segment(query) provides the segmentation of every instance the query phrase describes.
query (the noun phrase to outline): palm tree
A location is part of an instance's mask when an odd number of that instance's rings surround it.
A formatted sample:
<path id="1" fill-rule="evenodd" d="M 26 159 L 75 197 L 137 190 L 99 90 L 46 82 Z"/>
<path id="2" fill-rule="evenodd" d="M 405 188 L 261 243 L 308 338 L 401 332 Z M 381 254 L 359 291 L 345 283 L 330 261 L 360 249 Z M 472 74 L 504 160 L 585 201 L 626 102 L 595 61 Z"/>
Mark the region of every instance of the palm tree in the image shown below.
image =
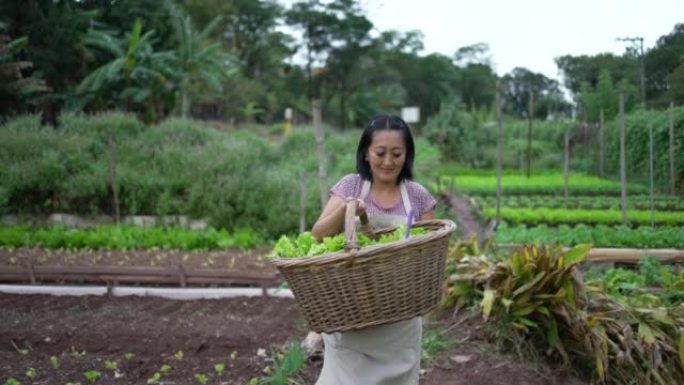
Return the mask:
<path id="1" fill-rule="evenodd" d="M 220 17 L 214 18 L 200 33 L 196 33 L 191 24 L 189 17 L 183 17 L 177 13 L 176 20 L 176 30 L 178 35 L 179 45 L 176 52 L 180 76 L 179 89 L 181 105 L 180 112 L 183 117 L 188 117 L 192 101 L 201 95 L 206 95 L 206 90 L 218 94 L 223 91 L 224 81 L 237 72 L 237 69 L 232 56 L 227 53 L 219 42 L 210 42 L 209 37 L 221 21 Z"/>
<path id="2" fill-rule="evenodd" d="M 176 66 L 177 60 L 176 52 L 172 51 L 156 52 L 152 46 L 154 30 L 142 34 L 142 23 L 137 19 L 129 35 L 119 39 L 114 32 L 109 31 L 90 29 L 83 39 L 84 45 L 109 54 L 113 59 L 96 69 L 83 79 L 78 88 L 78 92 L 88 92 L 107 108 L 113 104 L 114 107 L 128 110 L 135 109 L 142 110 L 144 120 L 156 120 L 164 115 L 164 107 L 170 104 L 168 95 L 173 94 L 179 77 L 179 72 Z"/>

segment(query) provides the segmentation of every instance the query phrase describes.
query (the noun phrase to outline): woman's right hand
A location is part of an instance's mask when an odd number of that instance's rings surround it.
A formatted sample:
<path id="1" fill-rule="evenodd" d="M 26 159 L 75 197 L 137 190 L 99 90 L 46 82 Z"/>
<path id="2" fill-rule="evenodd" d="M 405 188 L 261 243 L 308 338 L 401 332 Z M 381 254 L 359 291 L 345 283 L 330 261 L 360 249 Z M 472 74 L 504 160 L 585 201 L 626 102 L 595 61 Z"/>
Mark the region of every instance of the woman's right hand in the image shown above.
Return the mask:
<path id="1" fill-rule="evenodd" d="M 347 202 L 348 202 L 355 199 L 357 202 L 356 214 L 357 216 L 361 216 L 364 214 L 366 214 L 366 210 L 365 203 L 362 199 L 358 198 L 349 197 L 348 199 L 347 197 Z"/>

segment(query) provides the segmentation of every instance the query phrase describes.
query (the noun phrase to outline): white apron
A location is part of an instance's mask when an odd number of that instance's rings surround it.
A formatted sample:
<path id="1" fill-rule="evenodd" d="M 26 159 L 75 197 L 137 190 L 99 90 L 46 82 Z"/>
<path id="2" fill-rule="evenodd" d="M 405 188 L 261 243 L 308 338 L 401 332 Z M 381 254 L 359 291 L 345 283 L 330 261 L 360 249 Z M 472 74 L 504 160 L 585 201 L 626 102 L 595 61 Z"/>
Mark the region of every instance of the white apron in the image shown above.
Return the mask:
<path id="1" fill-rule="evenodd" d="M 418 385 L 421 351 L 422 317 L 415 317 L 411 319 L 390 324 L 365 328 L 360 330 L 329 334 L 323 333 L 324 349 L 323 369 L 315 385 Z M 407 217 L 402 215 L 369 215 L 369 223 L 375 228 L 395 227 L 406 224 Z M 411 210 L 405 183 L 401 184 L 402 199 L 406 214 Z M 370 190 L 370 182 L 364 181 L 360 196 L 364 201 Z"/>

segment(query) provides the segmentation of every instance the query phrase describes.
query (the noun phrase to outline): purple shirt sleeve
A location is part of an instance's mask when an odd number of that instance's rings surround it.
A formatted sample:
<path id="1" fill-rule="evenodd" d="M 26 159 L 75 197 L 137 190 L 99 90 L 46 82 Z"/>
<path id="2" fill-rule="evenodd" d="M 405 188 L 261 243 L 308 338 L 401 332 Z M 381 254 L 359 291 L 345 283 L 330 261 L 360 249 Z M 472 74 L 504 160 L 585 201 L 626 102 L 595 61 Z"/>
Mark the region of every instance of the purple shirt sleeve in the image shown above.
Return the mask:
<path id="1" fill-rule="evenodd" d="M 418 214 L 418 219 L 422 218 L 424 214 L 431 211 L 435 209 L 437 202 L 427 189 L 419 183 L 411 181 L 407 181 L 407 189 L 411 205 Z"/>
<path id="2" fill-rule="evenodd" d="M 360 175 L 356 174 L 347 174 L 330 189 L 329 195 L 335 195 L 343 199 L 350 197 L 358 197 L 360 193 L 361 185 L 361 179 Z"/>

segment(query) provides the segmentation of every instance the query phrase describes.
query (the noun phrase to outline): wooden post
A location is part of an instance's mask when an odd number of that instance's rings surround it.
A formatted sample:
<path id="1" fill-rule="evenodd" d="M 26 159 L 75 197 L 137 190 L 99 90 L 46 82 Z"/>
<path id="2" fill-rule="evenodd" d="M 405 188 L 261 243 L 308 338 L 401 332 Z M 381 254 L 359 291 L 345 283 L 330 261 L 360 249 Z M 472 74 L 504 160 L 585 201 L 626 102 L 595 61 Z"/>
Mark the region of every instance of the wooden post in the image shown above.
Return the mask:
<path id="1" fill-rule="evenodd" d="M 118 190 L 116 182 L 116 172 L 117 156 L 116 145 L 114 141 L 111 133 L 108 134 L 109 156 L 109 181 L 113 196 L 113 208 L 115 216 L 115 222 L 118 224 L 120 221 L 120 213 L 118 195 Z"/>
<path id="2" fill-rule="evenodd" d="M 605 151 L 604 136 L 604 111 L 602 107 L 600 111 L 599 134 L 599 175 L 602 179 L 605 175 L 604 164 L 605 154 L 604 149 Z"/>
<path id="3" fill-rule="evenodd" d="M 319 186 L 321 202 L 321 208 L 325 207 L 327 200 L 328 191 L 327 182 L 327 177 L 325 161 L 325 155 L 324 140 L 322 128 L 322 117 L 320 100 L 317 99 L 313 101 L 313 121 L 315 130 L 317 150 L 319 165 L 318 173 L 319 179 Z"/>
<path id="4" fill-rule="evenodd" d="M 676 178 L 675 171 L 675 152 L 674 145 L 675 147 L 674 126 L 674 104 L 675 103 L 671 102 L 669 108 L 669 143 L 670 177 L 670 194 L 675 195 Z"/>
<path id="5" fill-rule="evenodd" d="M 619 97 L 619 107 L 620 151 L 620 166 L 621 188 L 621 204 L 623 225 L 627 225 L 628 220 L 627 213 L 627 189 L 626 170 L 625 147 L 625 128 L 624 105 L 624 92 L 620 92 Z"/>
<path id="6" fill-rule="evenodd" d="M 187 284 L 186 272 L 182 264 L 178 264 L 178 268 L 179 282 L 182 288 L 187 286 Z"/>
<path id="7" fill-rule="evenodd" d="M 34 269 L 32 262 L 33 261 L 27 260 L 25 263 L 27 273 L 28 273 L 30 284 L 35 285 L 37 281 L 36 280 Z"/>
<path id="8" fill-rule="evenodd" d="M 497 177 L 496 204 L 496 225 L 500 224 L 500 213 L 502 189 L 502 175 L 503 147 L 503 136 L 502 113 L 502 104 L 499 86 L 499 80 L 496 81 L 496 114 L 498 127 L 497 144 L 497 163 L 496 167 Z"/>
<path id="9" fill-rule="evenodd" d="M 527 145 L 527 155 L 526 174 L 527 178 L 530 178 L 531 169 L 532 153 L 532 122 L 534 110 L 534 94 L 530 91 L 529 97 L 528 112 L 528 122 Z"/>
<path id="10" fill-rule="evenodd" d="M 569 177 L 570 169 L 569 171 L 570 153 L 570 147 L 569 132 L 566 130 L 564 137 L 564 204 L 567 205 L 568 193 Z"/>
<path id="11" fill-rule="evenodd" d="M 301 172 L 300 177 L 300 218 L 299 229 L 300 233 L 305 231 L 306 227 L 306 179 L 307 177 L 305 172 Z"/>
<path id="12" fill-rule="evenodd" d="M 653 136 L 653 127 L 652 123 L 649 123 L 649 166 L 650 188 L 650 200 L 651 222 L 651 227 L 655 229 L 654 201 L 654 171 Z"/>

